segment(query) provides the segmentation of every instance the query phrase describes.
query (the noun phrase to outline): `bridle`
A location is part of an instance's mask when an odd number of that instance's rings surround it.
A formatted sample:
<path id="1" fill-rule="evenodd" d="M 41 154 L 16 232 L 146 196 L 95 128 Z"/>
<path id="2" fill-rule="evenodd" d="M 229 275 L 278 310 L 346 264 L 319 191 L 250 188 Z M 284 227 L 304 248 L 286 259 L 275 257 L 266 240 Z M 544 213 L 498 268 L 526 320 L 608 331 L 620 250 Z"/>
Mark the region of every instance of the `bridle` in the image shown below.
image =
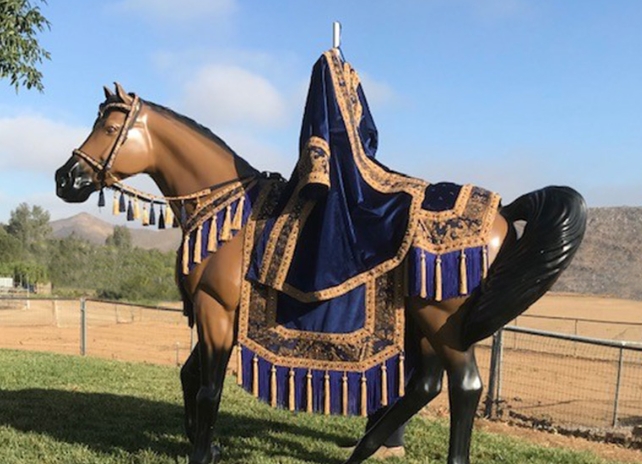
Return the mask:
<path id="1" fill-rule="evenodd" d="M 132 98 L 132 103 L 108 100 L 100 105 L 98 115 L 95 125 L 104 118 L 109 111 L 120 111 L 125 113 L 125 119 L 106 159 L 102 162 L 96 159 L 79 148 L 72 151 L 73 155 L 83 160 L 97 173 L 100 189 L 99 206 L 105 206 L 103 188 L 109 188 L 122 193 L 118 212 L 124 212 L 124 195 L 148 203 L 151 209 L 154 204 L 168 206 L 170 202 L 179 202 L 181 213 L 181 225 L 185 224 L 185 202 L 195 201 L 198 206 L 203 198 L 225 193 L 228 189 L 236 185 L 247 188 L 255 183 L 258 178 L 282 179 L 279 174 L 266 172 L 253 174 L 239 178 L 230 179 L 189 194 L 177 196 L 159 196 L 143 192 L 123 184 L 119 178 L 110 172 L 122 146 L 126 141 L 129 132 L 134 125 L 142 107 L 143 101 L 135 94 L 129 94 Z M 112 182 L 107 186 L 107 177 L 111 178 Z"/>
<path id="2" fill-rule="evenodd" d="M 101 189 L 105 187 L 106 180 L 108 175 L 112 176 L 117 182 L 117 179 L 109 172 L 122 146 L 127 139 L 128 133 L 133 126 L 140 112 L 142 104 L 140 98 L 134 94 L 129 94 L 133 97 L 131 104 L 120 102 L 106 102 L 100 105 L 96 123 L 104 118 L 108 111 L 116 110 L 124 112 L 126 116 L 115 141 L 107 157 L 104 162 L 100 162 L 79 148 L 75 149 L 72 154 L 85 161 L 97 174 L 101 185 Z"/>

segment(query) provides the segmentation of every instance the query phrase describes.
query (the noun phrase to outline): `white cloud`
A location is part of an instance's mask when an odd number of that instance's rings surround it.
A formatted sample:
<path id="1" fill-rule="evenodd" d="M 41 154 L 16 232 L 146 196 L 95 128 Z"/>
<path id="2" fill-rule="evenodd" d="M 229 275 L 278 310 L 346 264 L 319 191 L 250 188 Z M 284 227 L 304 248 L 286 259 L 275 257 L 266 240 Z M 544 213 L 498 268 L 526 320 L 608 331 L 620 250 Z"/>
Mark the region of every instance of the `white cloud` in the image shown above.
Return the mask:
<path id="1" fill-rule="evenodd" d="M 224 126 L 239 123 L 246 124 L 256 124 L 263 127 L 278 127 L 284 124 L 286 120 L 286 102 L 280 93 L 266 78 L 237 66 L 229 65 L 209 65 L 202 68 L 184 86 L 183 95 L 179 98 L 182 111 L 207 125 Z"/>
<path id="2" fill-rule="evenodd" d="M 376 80 L 366 73 L 359 73 L 365 95 L 370 105 L 382 106 L 387 105 L 395 101 L 396 97 L 394 90 L 391 86 L 384 82 Z"/>
<path id="3" fill-rule="evenodd" d="M 66 161 L 75 147 L 79 146 L 90 132 L 89 128 L 74 127 L 36 115 L 34 116 L 28 115 L 9 118 L 0 118 L 0 166 L 1 170 L 31 170 L 51 173 Z"/>
<path id="4" fill-rule="evenodd" d="M 227 16 L 235 10 L 236 6 L 236 0 L 182 0 L 179 2 L 175 0 L 124 0 L 116 4 L 117 9 L 127 12 L 132 12 L 139 13 L 147 17 L 152 17 L 155 19 L 173 21 L 185 21 L 200 18 L 206 16 Z"/>

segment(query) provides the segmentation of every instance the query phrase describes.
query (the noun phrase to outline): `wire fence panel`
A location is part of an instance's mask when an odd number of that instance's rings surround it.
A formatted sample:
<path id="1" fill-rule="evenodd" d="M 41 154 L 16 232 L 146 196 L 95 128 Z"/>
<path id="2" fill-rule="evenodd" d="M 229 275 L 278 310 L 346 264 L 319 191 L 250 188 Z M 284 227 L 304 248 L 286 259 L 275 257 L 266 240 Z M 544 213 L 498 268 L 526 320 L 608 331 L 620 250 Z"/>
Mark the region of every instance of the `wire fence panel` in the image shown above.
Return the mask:
<path id="1" fill-rule="evenodd" d="M 596 321 L 574 320 L 554 321 L 567 335 L 510 326 L 478 344 L 476 354 L 480 372 L 489 396 L 480 406 L 480 413 L 501 418 L 521 421 L 544 427 L 560 427 L 568 429 L 587 427 L 603 429 L 642 426 L 642 345 L 585 338 L 576 334 L 583 331 L 595 331 Z M 195 341 L 195 335 L 178 307 L 154 307 L 93 300 L 0 298 L 0 348 L 22 349 L 72 354 L 83 352 L 87 355 L 120 360 L 179 365 L 185 361 Z M 626 334 L 636 335 L 640 325 L 615 324 L 605 325 L 614 339 Z M 429 407 L 433 412 L 448 414 L 447 384 L 442 393 Z M 531 324 L 543 324 L 544 318 L 531 318 Z"/>
<path id="2" fill-rule="evenodd" d="M 642 424 L 642 348 L 623 344 L 608 344 L 572 336 L 560 337 L 510 327 L 503 330 L 503 347 L 499 369 L 501 376 L 494 400 L 498 404 L 497 413 L 499 417 L 510 417 L 542 426 L 610 428 L 617 426 L 632 426 Z"/>

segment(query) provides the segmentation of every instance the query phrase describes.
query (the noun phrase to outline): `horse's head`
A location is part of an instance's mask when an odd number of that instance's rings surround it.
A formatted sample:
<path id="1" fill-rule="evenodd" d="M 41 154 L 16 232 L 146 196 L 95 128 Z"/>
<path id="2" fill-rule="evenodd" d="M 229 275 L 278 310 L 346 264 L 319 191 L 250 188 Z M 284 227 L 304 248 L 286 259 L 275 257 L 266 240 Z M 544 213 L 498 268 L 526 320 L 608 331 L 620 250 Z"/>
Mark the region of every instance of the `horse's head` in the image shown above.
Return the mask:
<path id="1" fill-rule="evenodd" d="M 151 140 L 147 128 L 147 118 L 141 101 L 136 95 L 126 93 L 120 85 L 116 84 L 116 93 L 105 87 L 105 101 L 100 105 L 98 116 L 89 135 L 81 147 L 75 150 L 67 162 L 55 172 L 56 194 L 66 202 L 84 202 L 95 191 L 136 174 L 149 171 L 153 164 L 152 159 Z"/>

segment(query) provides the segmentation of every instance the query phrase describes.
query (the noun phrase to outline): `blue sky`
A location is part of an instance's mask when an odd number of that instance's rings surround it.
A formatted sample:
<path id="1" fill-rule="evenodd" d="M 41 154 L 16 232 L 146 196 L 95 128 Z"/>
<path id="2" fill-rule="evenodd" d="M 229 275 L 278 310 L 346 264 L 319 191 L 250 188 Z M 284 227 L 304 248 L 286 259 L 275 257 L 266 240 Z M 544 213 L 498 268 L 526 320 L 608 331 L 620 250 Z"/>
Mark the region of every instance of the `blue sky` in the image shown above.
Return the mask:
<path id="1" fill-rule="evenodd" d="M 332 22 L 338 20 L 343 24 L 342 51 L 360 74 L 380 134 L 379 160 L 396 170 L 434 182 L 445 180 L 476 184 L 498 192 L 508 201 L 525 192 L 551 184 L 569 184 L 585 195 L 590 206 L 642 206 L 642 32 L 642 3 L 637 1 L 547 0 L 328 0 L 321 2 L 298 0 L 253 1 L 247 0 L 51 0 L 42 10 L 53 26 L 40 39 L 53 58 L 43 65 L 45 92 L 15 91 L 3 80 L 0 87 L 0 223 L 21 202 L 44 206 L 55 220 L 85 211 L 112 221 L 107 211 L 99 212 L 93 197 L 84 205 L 67 205 L 54 196 L 53 173 L 88 134 L 103 95 L 102 86 L 117 81 L 141 97 L 170 107 L 206 125 L 257 168 L 290 174 L 297 155 L 298 134 L 311 66 L 332 43 Z M 150 180 L 135 180 L 134 185 L 152 190 Z"/>

